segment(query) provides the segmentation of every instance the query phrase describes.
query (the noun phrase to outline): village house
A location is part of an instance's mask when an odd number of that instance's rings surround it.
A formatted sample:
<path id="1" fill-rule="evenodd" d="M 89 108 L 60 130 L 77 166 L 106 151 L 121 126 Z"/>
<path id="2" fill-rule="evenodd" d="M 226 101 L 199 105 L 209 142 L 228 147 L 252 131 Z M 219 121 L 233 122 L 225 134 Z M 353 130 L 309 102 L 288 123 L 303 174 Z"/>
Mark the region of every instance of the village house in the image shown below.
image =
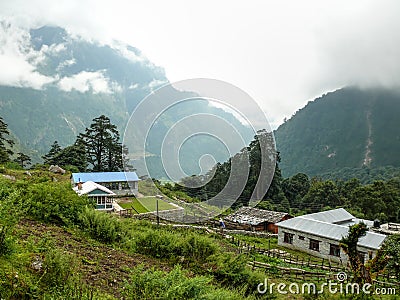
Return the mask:
<path id="1" fill-rule="evenodd" d="M 103 186 L 92 181 L 87 181 L 84 183 L 78 183 L 73 189 L 79 196 L 86 195 L 92 199 L 96 202 L 96 209 L 101 210 L 113 210 L 113 198 L 117 195 L 107 188 Z"/>
<path id="2" fill-rule="evenodd" d="M 362 222 L 369 227 L 373 227 L 373 221 L 358 219 L 353 216 L 344 209 L 341 208 L 332 210 L 305 215 L 297 217 L 278 223 L 278 245 L 293 249 L 299 250 L 316 256 L 334 261 L 347 263 L 347 256 L 340 247 L 339 243 L 342 237 L 348 236 L 349 226 Z M 387 236 L 369 230 L 364 237 L 360 237 L 357 248 L 363 261 L 374 257 Z"/>
<path id="3" fill-rule="evenodd" d="M 90 173 L 72 173 L 71 180 L 73 187 L 76 187 L 80 183 L 84 183 L 88 181 L 91 181 L 101 185 L 112 191 L 117 196 L 136 196 L 138 193 L 138 184 L 139 180 L 140 180 L 135 172 L 94 172 Z"/>
<path id="4" fill-rule="evenodd" d="M 293 217 L 288 214 L 289 213 L 271 211 L 262 209 L 258 209 L 250 207 L 242 207 L 235 212 L 225 217 L 225 222 L 226 228 L 231 229 L 236 229 L 256 231 L 264 231 L 274 233 L 278 233 L 278 228 L 276 223 Z"/>

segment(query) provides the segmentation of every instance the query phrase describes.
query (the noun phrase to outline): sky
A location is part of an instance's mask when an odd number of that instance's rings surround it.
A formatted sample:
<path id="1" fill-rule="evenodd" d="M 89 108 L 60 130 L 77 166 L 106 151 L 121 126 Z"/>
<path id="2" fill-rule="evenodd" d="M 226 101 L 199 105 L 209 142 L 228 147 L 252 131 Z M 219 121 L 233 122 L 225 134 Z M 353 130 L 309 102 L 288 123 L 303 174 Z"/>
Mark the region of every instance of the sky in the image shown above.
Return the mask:
<path id="1" fill-rule="evenodd" d="M 222 80 L 237 86 L 254 98 L 266 114 L 271 125 L 274 129 L 309 101 L 323 94 L 345 86 L 358 85 L 365 88 L 373 86 L 400 87 L 400 17 L 400 0 L 316 1 L 220 0 L 187 1 L 182 0 L 154 1 L 104 1 L 98 0 L 83 1 L 71 0 L 67 1 L 37 0 L 30 1 L 14 0 L 0 0 L 0 17 L 13 20 L 23 26 L 36 27 L 47 25 L 59 25 L 73 33 L 106 43 L 118 40 L 139 48 L 152 62 L 164 68 L 170 82 L 194 78 L 210 78 Z M 20 61 L 15 60 L 15 76 L 25 76 L 17 72 L 27 68 Z M 27 75 L 26 80 L 37 80 L 46 82 L 47 78 L 31 78 Z M 8 81 L 0 72 L 0 82 Z M 0 52 L 0 66 L 5 64 L 1 57 Z M 40 76 L 31 71 L 29 76 Z"/>

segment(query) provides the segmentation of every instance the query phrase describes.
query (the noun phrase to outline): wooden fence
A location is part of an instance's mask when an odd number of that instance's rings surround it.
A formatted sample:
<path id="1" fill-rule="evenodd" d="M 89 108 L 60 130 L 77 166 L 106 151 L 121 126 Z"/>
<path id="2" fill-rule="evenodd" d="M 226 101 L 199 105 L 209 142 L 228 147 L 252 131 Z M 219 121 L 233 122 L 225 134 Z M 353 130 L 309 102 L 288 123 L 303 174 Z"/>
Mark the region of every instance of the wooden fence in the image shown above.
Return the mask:
<path id="1" fill-rule="evenodd" d="M 326 271 L 339 272 L 344 270 L 347 268 L 345 264 L 330 261 L 330 260 L 322 258 L 313 257 L 309 254 L 306 258 L 306 255 L 299 256 L 294 255 L 285 251 L 282 251 L 274 248 L 272 249 L 269 247 L 268 249 L 262 248 L 240 240 L 236 239 L 232 235 L 231 242 L 237 246 L 239 253 L 258 253 L 270 257 L 279 259 L 283 262 L 293 265 L 295 265 L 301 268 L 307 267 Z"/>

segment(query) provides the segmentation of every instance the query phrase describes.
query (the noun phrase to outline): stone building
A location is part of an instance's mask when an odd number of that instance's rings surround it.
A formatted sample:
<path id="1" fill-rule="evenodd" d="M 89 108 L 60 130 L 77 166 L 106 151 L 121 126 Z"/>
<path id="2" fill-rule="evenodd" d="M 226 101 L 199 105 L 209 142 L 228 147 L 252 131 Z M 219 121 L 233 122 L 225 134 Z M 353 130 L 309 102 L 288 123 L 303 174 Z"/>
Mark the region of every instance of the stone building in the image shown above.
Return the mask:
<path id="1" fill-rule="evenodd" d="M 278 245 L 293 249 L 299 250 L 320 257 L 343 263 L 347 262 L 347 256 L 340 247 L 339 244 L 341 238 L 348 235 L 349 226 L 362 222 L 371 228 L 373 221 L 358 219 L 353 216 L 344 209 L 340 208 L 323 212 L 305 215 L 297 217 L 278 223 Z M 358 249 L 359 253 L 363 260 L 372 258 L 376 255 L 376 251 L 380 248 L 386 237 L 386 236 L 369 230 L 364 237 L 359 238 Z"/>

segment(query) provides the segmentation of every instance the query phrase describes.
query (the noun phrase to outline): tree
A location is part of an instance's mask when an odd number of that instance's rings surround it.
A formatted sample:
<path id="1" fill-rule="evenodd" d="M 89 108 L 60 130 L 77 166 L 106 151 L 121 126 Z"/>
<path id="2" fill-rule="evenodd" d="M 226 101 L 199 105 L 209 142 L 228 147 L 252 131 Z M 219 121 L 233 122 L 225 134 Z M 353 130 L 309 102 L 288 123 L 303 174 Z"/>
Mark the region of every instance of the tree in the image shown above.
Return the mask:
<path id="1" fill-rule="evenodd" d="M 289 178 L 285 179 L 282 183 L 282 188 L 284 192 L 286 197 L 289 201 L 291 205 L 298 207 L 300 203 L 296 203 L 299 199 L 303 198 L 307 193 L 310 187 L 310 181 L 307 175 L 303 173 L 299 173 Z"/>
<path id="2" fill-rule="evenodd" d="M 376 256 L 372 259 L 368 260 L 366 264 L 363 263 L 358 252 L 357 247 L 358 242 L 361 237 L 365 236 L 368 230 L 367 225 L 363 223 L 359 223 L 349 227 L 349 231 L 348 235 L 342 238 L 340 242 L 340 246 L 348 256 L 350 264 L 351 269 L 354 277 L 354 281 L 359 284 L 369 283 L 371 284 L 374 278 L 380 272 L 384 269 L 388 262 L 388 257 L 385 252 L 382 248 L 377 251 Z"/>
<path id="3" fill-rule="evenodd" d="M 31 164 L 31 158 L 27 155 L 21 152 L 19 152 L 17 153 L 17 157 L 14 161 L 16 162 L 23 168 L 28 165 Z"/>
<path id="4" fill-rule="evenodd" d="M 73 145 L 69 146 L 68 146 L 63 149 L 56 155 L 55 160 L 56 160 L 58 165 L 63 166 L 74 166 L 78 168 L 81 172 L 85 171 L 87 167 L 87 161 L 85 148 L 83 144 L 78 141 L 76 141 Z"/>
<path id="5" fill-rule="evenodd" d="M 398 234 L 397 234 L 389 236 L 386 240 L 382 248 L 385 254 L 389 256 L 391 258 L 390 259 L 387 266 L 390 272 L 391 270 L 396 277 L 398 281 L 399 279 L 400 281 L 400 235 Z"/>
<path id="6" fill-rule="evenodd" d="M 10 134 L 8 128 L 8 126 L 4 121 L 2 117 L 0 117 L 0 163 L 4 163 L 10 161 L 10 157 L 13 153 L 13 152 L 10 148 L 14 145 L 14 141 L 9 138 Z"/>
<path id="7" fill-rule="evenodd" d="M 123 169 L 123 160 L 122 153 L 123 147 L 120 141 L 120 136 L 118 131 L 116 125 L 112 124 L 109 118 L 103 115 L 99 117 L 95 118 L 89 128 L 86 128 L 85 133 L 80 134 L 77 139 L 77 143 L 84 145 L 85 148 L 87 161 L 91 167 L 92 171 L 117 171 Z"/>
<path id="8" fill-rule="evenodd" d="M 60 152 L 62 150 L 60 146 L 57 141 L 53 141 L 55 142 L 52 144 L 51 148 L 47 154 L 41 157 L 44 159 L 44 164 L 53 165 L 58 165 L 57 156 Z"/>
<path id="9" fill-rule="evenodd" d="M 323 181 L 316 179 L 311 180 L 311 185 L 307 193 L 304 197 L 302 201 L 302 208 L 307 208 L 313 211 L 320 211 L 327 206 L 332 207 L 336 207 L 342 205 L 344 201 L 340 198 L 338 189 L 335 183 L 331 180 Z"/>

